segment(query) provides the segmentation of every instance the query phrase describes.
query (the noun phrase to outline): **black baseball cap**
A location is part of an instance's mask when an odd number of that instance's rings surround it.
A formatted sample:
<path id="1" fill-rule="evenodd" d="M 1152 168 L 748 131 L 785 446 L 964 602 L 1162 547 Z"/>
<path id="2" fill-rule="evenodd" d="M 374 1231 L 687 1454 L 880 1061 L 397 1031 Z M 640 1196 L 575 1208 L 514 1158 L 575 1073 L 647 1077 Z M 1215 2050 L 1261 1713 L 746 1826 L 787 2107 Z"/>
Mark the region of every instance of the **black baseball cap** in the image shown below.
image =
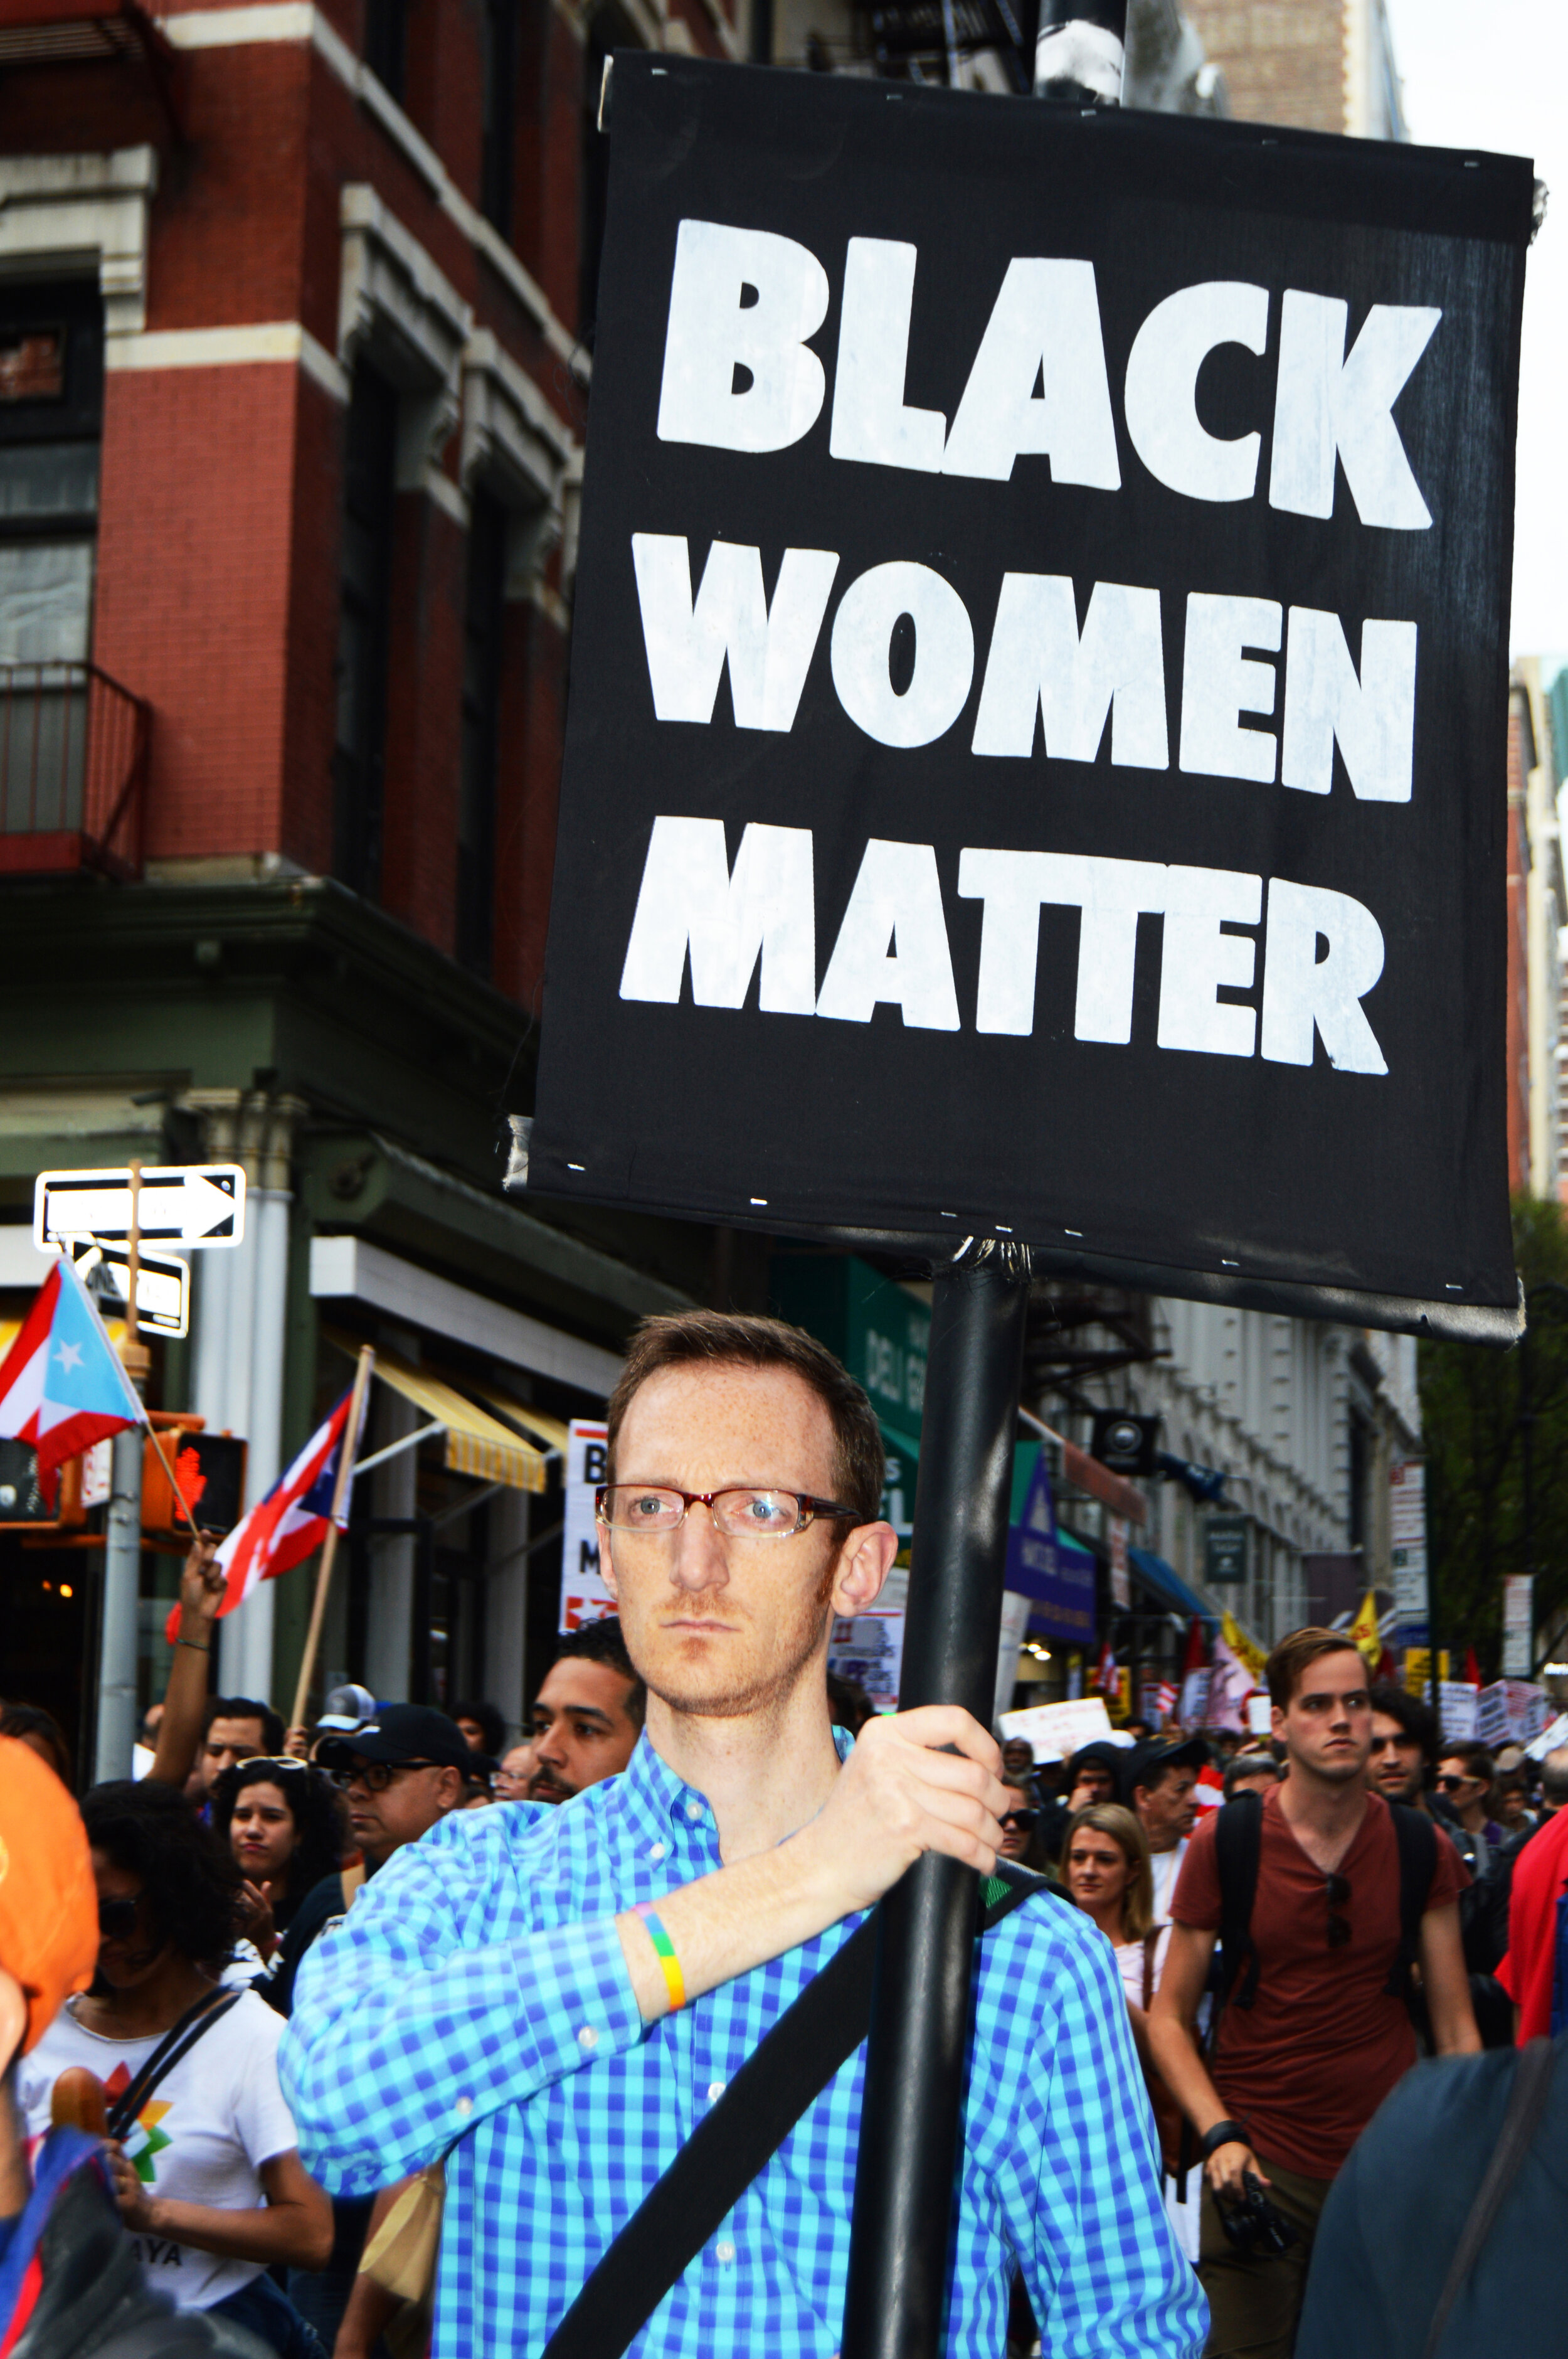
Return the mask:
<path id="1" fill-rule="evenodd" d="M 493 1773 L 496 1764 L 490 1757 L 470 1750 L 458 1723 L 435 1708 L 405 1703 L 380 1705 L 373 1717 L 347 1734 L 330 1735 L 318 1742 L 315 1758 L 319 1765 L 330 1770 L 347 1769 L 358 1759 L 390 1764 L 416 1761 L 458 1767 L 467 1776 Z"/>
<path id="2" fill-rule="evenodd" d="M 1170 1767 L 1190 1767 L 1200 1774 L 1211 1760 L 1208 1745 L 1201 1736 L 1191 1736 L 1172 1743 L 1152 1738 L 1135 1747 L 1129 1757 L 1125 1777 L 1127 1792 L 1130 1798 L 1137 1787 L 1150 1787 L 1158 1781 Z"/>

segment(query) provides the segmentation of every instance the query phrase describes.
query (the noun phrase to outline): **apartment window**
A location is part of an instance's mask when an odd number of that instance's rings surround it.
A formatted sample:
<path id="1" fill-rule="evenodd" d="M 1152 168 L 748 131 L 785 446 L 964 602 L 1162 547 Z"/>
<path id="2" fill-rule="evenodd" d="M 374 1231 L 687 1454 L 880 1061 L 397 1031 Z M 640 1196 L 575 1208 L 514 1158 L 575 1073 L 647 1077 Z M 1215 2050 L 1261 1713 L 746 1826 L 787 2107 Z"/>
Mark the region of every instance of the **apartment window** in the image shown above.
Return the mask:
<path id="1" fill-rule="evenodd" d="M 103 310 L 95 280 L 81 278 L 59 282 L 17 281 L 0 287 L 0 687 L 5 697 L 5 727 L 0 738 L 0 828 L 11 832 L 80 827 L 86 740 L 86 676 L 79 669 L 91 652 L 103 394 Z"/>
<path id="2" fill-rule="evenodd" d="M 394 99 L 402 103 L 406 93 L 407 49 L 407 0 L 365 0 L 364 38 L 364 61 Z"/>
<path id="3" fill-rule="evenodd" d="M 482 48 L 482 131 L 481 210 L 502 237 L 510 239 L 513 212 L 514 146 L 516 74 L 516 0 L 481 0 L 481 30 Z"/>
<path id="4" fill-rule="evenodd" d="M 353 890 L 373 900 L 379 894 L 383 821 L 397 405 L 397 394 L 373 369 L 362 364 L 355 371 L 345 428 L 344 498 L 334 770 L 334 875 Z"/>
<path id="5" fill-rule="evenodd" d="M 496 781 L 506 552 L 507 513 L 494 497 L 481 489 L 473 494 L 470 532 L 463 681 L 458 863 L 457 954 L 464 966 L 488 978 L 492 965 Z"/>

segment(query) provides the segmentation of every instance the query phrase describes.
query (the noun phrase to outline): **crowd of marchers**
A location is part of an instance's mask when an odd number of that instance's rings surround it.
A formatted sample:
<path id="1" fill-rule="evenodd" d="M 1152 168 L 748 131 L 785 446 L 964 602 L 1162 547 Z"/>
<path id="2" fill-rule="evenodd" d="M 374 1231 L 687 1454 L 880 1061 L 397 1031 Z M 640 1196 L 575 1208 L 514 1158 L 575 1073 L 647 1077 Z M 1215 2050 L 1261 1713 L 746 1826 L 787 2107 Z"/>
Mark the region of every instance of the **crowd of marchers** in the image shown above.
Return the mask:
<path id="1" fill-rule="evenodd" d="M 878 1517 L 881 1441 L 866 1398 L 818 1344 L 772 1321 L 697 1313 L 647 1323 L 611 1404 L 600 1550 L 621 1614 L 563 1637 L 519 1745 L 488 1702 L 438 1709 L 337 1689 L 312 1726 L 287 1730 L 265 1701 L 206 1693 L 220 1581 L 203 1542 L 183 1571 L 178 1647 L 131 1777 L 70 1798 L 67 1747 L 45 1712 L 13 1702 L 0 1723 L 0 2346 L 16 2359 L 273 2352 L 290 2359 L 533 2358 L 730 2080 L 913 1858 L 935 1848 L 1010 1880 L 1011 1913 L 977 1931 L 974 2027 L 950 2266 L 946 2351 L 1320 2359 L 1349 2350 L 1483 2359 L 1504 2332 L 1543 2351 L 1568 2345 L 1537 2210 L 1562 2180 L 1563 2114 L 1544 2103 L 1568 1982 L 1568 1748 L 1541 1762 L 1444 1741 L 1425 1703 L 1369 1676 L 1343 1632 L 1297 1630 L 1269 1658 L 1270 1741 L 1163 1728 L 1047 1764 L 946 1707 L 881 1717 L 825 1667 L 830 1619 L 875 1595 L 897 1541 Z M 838 2350 L 865 2049 L 832 2075 L 706 2247 L 650 2296 L 649 2353 L 759 2349 L 824 2359 Z M 1501 2193 L 1480 2183 L 1496 2156 L 1511 2158 Z"/>

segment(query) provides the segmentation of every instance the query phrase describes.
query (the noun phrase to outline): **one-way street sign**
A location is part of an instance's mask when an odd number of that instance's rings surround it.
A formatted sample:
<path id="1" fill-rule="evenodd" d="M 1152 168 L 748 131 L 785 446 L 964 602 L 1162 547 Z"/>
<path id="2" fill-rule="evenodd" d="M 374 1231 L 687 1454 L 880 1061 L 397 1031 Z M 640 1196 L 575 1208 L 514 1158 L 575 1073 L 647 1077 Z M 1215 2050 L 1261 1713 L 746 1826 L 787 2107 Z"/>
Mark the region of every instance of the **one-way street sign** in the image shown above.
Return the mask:
<path id="1" fill-rule="evenodd" d="M 178 1337 L 188 1333 L 189 1321 L 189 1265 L 172 1256 L 138 1252 L 136 1326 L 143 1332 Z M 124 1315 L 129 1304 L 129 1256 L 126 1245 L 100 1246 L 95 1241 L 72 1254 L 80 1272 L 100 1297 L 105 1316 Z"/>
<path id="2" fill-rule="evenodd" d="M 140 1177 L 138 1237 L 149 1244 L 163 1241 L 191 1248 L 237 1245 L 243 1238 L 245 1179 L 243 1168 L 232 1163 L 196 1167 L 145 1167 Z M 102 1244 L 127 1241 L 131 1234 L 131 1171 L 122 1169 L 40 1172 L 35 1183 L 35 1242 L 41 1250 L 57 1249 L 70 1239 L 91 1237 Z"/>

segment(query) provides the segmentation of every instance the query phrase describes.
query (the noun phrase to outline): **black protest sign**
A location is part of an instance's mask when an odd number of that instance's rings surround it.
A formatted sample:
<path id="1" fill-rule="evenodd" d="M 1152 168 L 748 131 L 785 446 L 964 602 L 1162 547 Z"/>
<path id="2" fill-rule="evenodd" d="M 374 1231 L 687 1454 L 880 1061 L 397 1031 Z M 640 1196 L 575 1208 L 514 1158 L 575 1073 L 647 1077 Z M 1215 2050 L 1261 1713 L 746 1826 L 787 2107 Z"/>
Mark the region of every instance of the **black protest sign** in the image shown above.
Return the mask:
<path id="1" fill-rule="evenodd" d="M 1532 176 L 1521 162 L 827 78 L 620 56 L 611 82 L 611 163 L 531 1184 L 545 1191 L 766 1226 L 1024 1238 L 1054 1265 L 1397 1323 L 1423 1303 L 1473 1332 L 1513 1316 L 1504 1146 L 1504 767 L 1515 385 Z"/>

